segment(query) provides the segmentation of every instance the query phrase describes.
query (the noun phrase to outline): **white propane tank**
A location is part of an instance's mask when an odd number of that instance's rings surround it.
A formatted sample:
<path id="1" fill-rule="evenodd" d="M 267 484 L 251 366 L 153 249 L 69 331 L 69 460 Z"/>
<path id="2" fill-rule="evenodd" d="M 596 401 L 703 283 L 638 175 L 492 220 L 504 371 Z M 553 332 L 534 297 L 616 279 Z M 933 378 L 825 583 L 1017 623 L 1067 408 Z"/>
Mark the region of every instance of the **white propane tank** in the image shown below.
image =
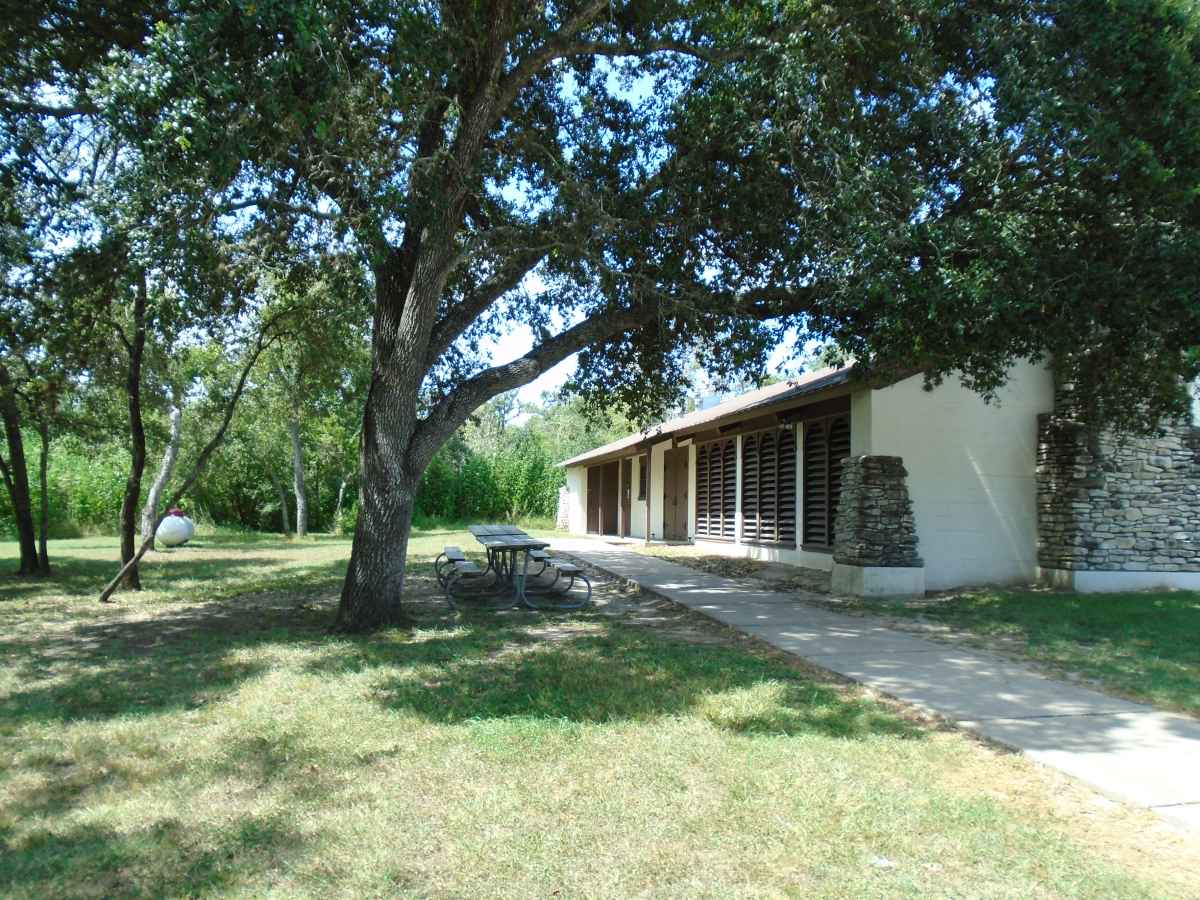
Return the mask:
<path id="1" fill-rule="evenodd" d="M 169 515 L 163 519 L 155 533 L 155 541 L 169 547 L 184 545 L 194 535 L 195 527 L 193 522 L 188 517 L 177 515 Z"/>

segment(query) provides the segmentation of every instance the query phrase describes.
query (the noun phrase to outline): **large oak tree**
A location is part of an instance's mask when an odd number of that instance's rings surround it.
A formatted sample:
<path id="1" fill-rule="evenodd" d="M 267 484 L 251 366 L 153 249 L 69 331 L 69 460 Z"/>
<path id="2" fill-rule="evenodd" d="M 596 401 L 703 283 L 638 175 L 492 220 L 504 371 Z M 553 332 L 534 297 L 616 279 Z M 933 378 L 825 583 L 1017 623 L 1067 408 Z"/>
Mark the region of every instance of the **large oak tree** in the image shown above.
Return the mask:
<path id="1" fill-rule="evenodd" d="M 934 380 L 956 371 L 987 396 L 1018 357 L 1050 359 L 1098 421 L 1141 427 L 1184 407 L 1181 379 L 1194 376 L 1200 321 L 1197 259 L 1200 170 L 1200 41 L 1194 4 L 1164 0 L 897 0 L 863 6 L 795 0 L 745 3 L 599 0 L 398 2 L 334 0 L 258 0 L 244 3 L 167 5 L 144 40 L 118 42 L 87 91 L 142 154 L 183 184 L 218 185 L 213 201 L 231 235 L 264 219 L 287 224 L 296 243 L 351 242 L 374 284 L 372 375 L 363 426 L 360 514 L 337 623 L 347 631 L 400 622 L 405 556 L 417 481 L 435 452 L 479 405 L 579 353 L 572 389 L 648 417 L 676 394 L 693 351 L 717 374 L 760 369 L 767 348 L 791 333 L 824 339 L 857 359 L 866 378 L 921 371 Z M 495 363 L 480 352 L 482 340 L 520 323 L 537 338 L 522 358 Z"/>

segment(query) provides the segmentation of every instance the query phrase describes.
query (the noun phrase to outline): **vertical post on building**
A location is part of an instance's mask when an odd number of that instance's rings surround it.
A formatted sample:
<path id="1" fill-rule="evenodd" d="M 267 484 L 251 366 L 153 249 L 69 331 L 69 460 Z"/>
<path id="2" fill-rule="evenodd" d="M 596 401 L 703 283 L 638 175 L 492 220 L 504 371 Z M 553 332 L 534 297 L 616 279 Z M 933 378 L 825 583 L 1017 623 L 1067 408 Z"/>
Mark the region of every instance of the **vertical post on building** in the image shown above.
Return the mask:
<path id="1" fill-rule="evenodd" d="M 648 445 L 646 448 L 646 475 L 645 496 L 644 517 L 645 521 L 644 526 L 644 540 L 647 545 L 651 542 L 651 507 L 653 494 L 651 489 L 652 485 L 652 447 Z"/>

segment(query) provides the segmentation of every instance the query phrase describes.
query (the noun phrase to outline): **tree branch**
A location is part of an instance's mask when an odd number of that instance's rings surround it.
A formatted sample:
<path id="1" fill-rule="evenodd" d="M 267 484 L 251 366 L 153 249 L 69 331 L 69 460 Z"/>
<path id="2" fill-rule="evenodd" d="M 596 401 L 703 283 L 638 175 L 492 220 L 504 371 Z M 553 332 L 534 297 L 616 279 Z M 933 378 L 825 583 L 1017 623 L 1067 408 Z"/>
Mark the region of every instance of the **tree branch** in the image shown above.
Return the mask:
<path id="1" fill-rule="evenodd" d="M 294 213 L 328 221 L 333 221 L 341 218 L 337 213 L 325 212 L 308 207 L 296 205 L 263 197 L 234 201 L 218 208 L 216 212 L 219 217 L 244 209 L 256 207 Z"/>
<path id="2" fill-rule="evenodd" d="M 507 293 L 517 287 L 528 272 L 532 270 L 549 252 L 546 248 L 523 250 L 511 257 L 501 269 L 470 291 L 437 322 L 430 337 L 426 358 L 426 369 L 431 368 L 461 334 L 483 313 Z"/>
<path id="3" fill-rule="evenodd" d="M 19 114 L 27 114 L 57 118 L 67 118 L 84 115 L 93 114 L 98 111 L 95 107 L 89 104 L 79 104 L 67 106 L 59 106 L 0 98 L 0 109 Z"/>
<path id="4" fill-rule="evenodd" d="M 542 47 L 524 59 L 505 76 L 500 85 L 497 108 L 501 110 L 507 109 L 520 91 L 538 72 L 555 59 L 563 55 L 561 51 L 568 46 L 577 34 L 596 19 L 610 4 L 610 0 L 591 0 L 549 37 Z"/>
<path id="5" fill-rule="evenodd" d="M 548 339 L 525 355 L 508 363 L 490 368 L 464 381 L 429 412 L 417 427 L 409 448 L 419 469 L 423 469 L 438 448 L 480 405 L 493 396 L 529 383 L 558 363 L 587 346 L 649 321 L 658 311 L 658 305 L 648 303 L 624 310 L 605 310 Z"/>

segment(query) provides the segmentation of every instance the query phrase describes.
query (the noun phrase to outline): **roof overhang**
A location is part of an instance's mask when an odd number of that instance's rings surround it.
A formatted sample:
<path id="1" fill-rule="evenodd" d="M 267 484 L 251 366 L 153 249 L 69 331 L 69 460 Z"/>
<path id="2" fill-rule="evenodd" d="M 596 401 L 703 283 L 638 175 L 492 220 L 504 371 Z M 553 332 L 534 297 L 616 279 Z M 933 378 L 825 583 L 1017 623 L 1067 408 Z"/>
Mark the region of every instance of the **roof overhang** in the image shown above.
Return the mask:
<path id="1" fill-rule="evenodd" d="M 667 441 L 675 442 L 692 438 L 697 434 L 716 430 L 771 414 L 782 414 L 831 397 L 851 393 L 856 386 L 852 368 L 842 368 L 795 385 L 763 400 L 739 405 L 737 397 L 712 409 L 713 415 L 709 417 L 690 414 L 662 424 L 654 430 L 632 435 L 558 463 L 563 468 L 600 464 L 644 453 L 652 446 Z M 733 408 L 724 414 L 719 410 L 727 404 Z"/>

